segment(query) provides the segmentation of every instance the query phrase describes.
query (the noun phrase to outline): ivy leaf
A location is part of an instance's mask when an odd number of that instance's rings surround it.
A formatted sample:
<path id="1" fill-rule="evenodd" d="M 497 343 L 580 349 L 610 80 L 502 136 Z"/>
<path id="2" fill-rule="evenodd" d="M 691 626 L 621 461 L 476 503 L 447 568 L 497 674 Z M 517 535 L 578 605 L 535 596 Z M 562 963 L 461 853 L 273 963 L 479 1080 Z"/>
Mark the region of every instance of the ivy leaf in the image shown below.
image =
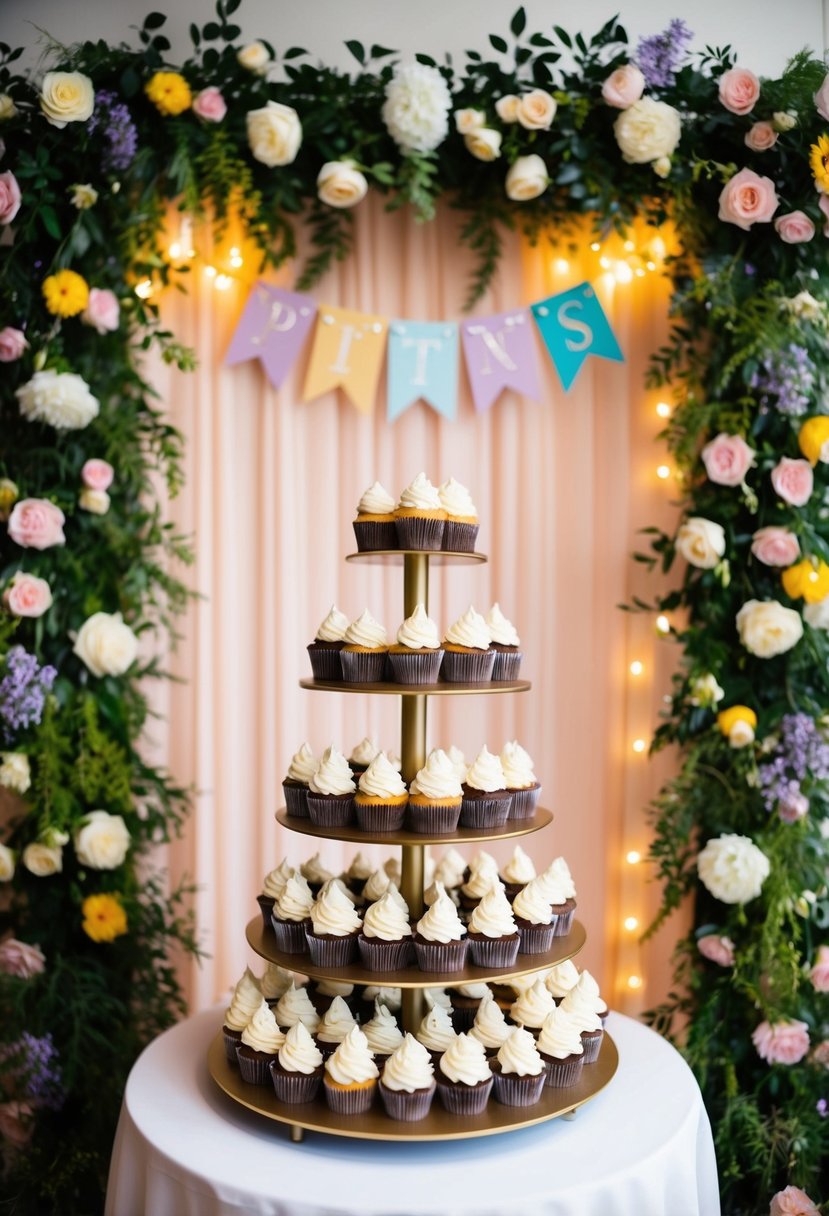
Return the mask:
<path id="1" fill-rule="evenodd" d="M 421 53 L 416 53 L 415 58 L 417 62 L 427 66 L 436 67 L 436 61 L 431 56 Z"/>
<path id="2" fill-rule="evenodd" d="M 152 30 L 161 28 L 166 22 L 166 16 L 159 12 L 155 11 L 148 14 L 144 21 L 143 26 L 144 30 Z"/>
<path id="3" fill-rule="evenodd" d="M 205 24 L 203 28 L 203 35 L 205 39 L 209 41 L 219 39 L 221 32 L 221 28 L 217 22 L 212 21 Z"/>
<path id="4" fill-rule="evenodd" d="M 372 59 L 377 59 L 396 54 L 397 51 L 375 44 L 371 46 L 370 57 Z"/>
<path id="5" fill-rule="evenodd" d="M 529 41 L 530 45 L 536 47 L 549 47 L 554 45 L 554 42 L 541 33 L 536 33 L 530 36 Z"/>
<path id="6" fill-rule="evenodd" d="M 199 47 L 201 41 L 201 37 L 199 29 L 195 23 L 191 23 L 189 29 L 191 39 L 195 48 Z"/>
<path id="7" fill-rule="evenodd" d="M 519 37 L 524 30 L 526 25 L 526 16 L 525 9 L 521 5 L 512 18 L 510 25 L 510 29 L 515 38 Z"/>
<path id="8" fill-rule="evenodd" d="M 554 25 L 553 29 L 560 42 L 568 49 L 572 49 L 572 41 L 568 33 L 561 26 Z"/>
<path id="9" fill-rule="evenodd" d="M 290 60 L 308 54 L 308 53 L 304 48 L 298 47 L 292 47 L 283 53 L 283 60 Z"/>
<path id="10" fill-rule="evenodd" d="M 44 227 L 49 235 L 56 240 L 60 240 L 62 236 L 61 230 L 57 215 L 53 207 L 49 204 L 45 204 L 39 209 L 39 214 Z"/>
<path id="11" fill-rule="evenodd" d="M 356 40 L 348 40 L 344 43 L 348 49 L 361 66 L 365 66 L 365 50 L 362 44 Z"/>
<path id="12" fill-rule="evenodd" d="M 507 43 L 503 38 L 497 35 L 489 34 L 489 40 L 494 49 L 502 53 L 506 52 L 508 48 Z"/>
<path id="13" fill-rule="evenodd" d="M 226 0 L 225 5 L 225 13 L 228 17 L 238 10 L 241 4 L 242 0 Z"/>

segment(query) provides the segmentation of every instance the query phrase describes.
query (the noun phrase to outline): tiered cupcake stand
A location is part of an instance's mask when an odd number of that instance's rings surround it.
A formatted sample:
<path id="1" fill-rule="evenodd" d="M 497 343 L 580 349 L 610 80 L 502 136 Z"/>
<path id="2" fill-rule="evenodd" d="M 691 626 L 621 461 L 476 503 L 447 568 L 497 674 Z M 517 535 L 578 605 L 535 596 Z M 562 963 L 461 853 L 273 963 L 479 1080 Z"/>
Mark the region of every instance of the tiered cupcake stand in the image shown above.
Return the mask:
<path id="1" fill-rule="evenodd" d="M 356 1138 L 391 1140 L 421 1140 L 458 1139 L 495 1134 L 539 1123 L 571 1112 L 604 1089 L 618 1068 L 618 1052 L 612 1039 L 605 1032 L 598 1061 L 584 1068 L 579 1083 L 564 1089 L 545 1087 L 540 1101 L 529 1107 L 512 1107 L 489 1100 L 483 1114 L 464 1118 L 448 1113 L 436 1098 L 426 1119 L 412 1123 L 393 1121 L 378 1102 L 367 1114 L 345 1116 L 329 1110 L 322 1093 L 314 1102 L 296 1106 L 278 1101 L 272 1089 L 246 1084 L 226 1060 L 221 1030 L 209 1048 L 208 1061 L 211 1077 L 232 1100 L 271 1119 L 290 1125 L 293 1140 L 301 1141 L 305 1129 Z M 551 967 L 577 954 L 587 941 L 583 925 L 575 920 L 568 936 L 554 938 L 552 948 L 544 954 L 520 954 L 514 967 L 500 970 L 470 966 L 449 974 L 424 972 L 415 965 L 394 972 L 371 972 L 358 963 L 339 968 L 316 967 L 307 957 L 277 950 L 274 936 L 257 914 L 246 927 L 248 945 L 264 959 L 317 980 L 329 980 L 366 986 L 379 984 L 401 988 L 403 1027 L 414 1034 L 424 1013 L 423 989 L 486 982 L 499 983 Z M 531 819 L 510 820 L 501 828 L 486 830 L 459 827 L 454 833 L 426 835 L 406 830 L 371 835 L 354 826 L 329 830 L 315 826 L 309 819 L 289 816 L 284 808 L 277 812 L 277 821 L 289 830 L 319 838 L 402 846 L 402 893 L 414 919 L 423 914 L 424 848 L 430 845 L 454 846 L 528 835 L 551 824 L 552 813 L 539 807 Z M 409 784 L 426 760 L 427 697 L 438 695 L 513 693 L 528 691 L 530 683 L 523 680 L 470 684 L 403 685 L 396 683 L 354 684 L 301 679 L 302 688 L 348 694 L 394 695 L 402 698 L 401 754 L 403 779 Z M 419 602 L 428 608 L 429 565 L 486 561 L 481 553 L 391 551 L 350 554 L 345 560 L 404 565 L 404 617 L 410 616 Z"/>

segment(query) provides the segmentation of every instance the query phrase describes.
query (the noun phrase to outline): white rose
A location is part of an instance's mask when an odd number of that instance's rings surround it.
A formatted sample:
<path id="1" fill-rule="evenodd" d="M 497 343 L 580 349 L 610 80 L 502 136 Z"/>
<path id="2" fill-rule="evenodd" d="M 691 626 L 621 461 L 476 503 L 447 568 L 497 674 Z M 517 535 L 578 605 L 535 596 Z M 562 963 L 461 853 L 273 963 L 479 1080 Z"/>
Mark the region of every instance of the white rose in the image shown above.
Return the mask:
<path id="1" fill-rule="evenodd" d="M 324 203 L 337 208 L 346 208 L 354 206 L 364 198 L 368 189 L 368 183 L 362 172 L 351 161 L 335 161 L 324 163 L 317 177 L 318 196 Z"/>
<path id="2" fill-rule="evenodd" d="M 41 88 L 40 104 L 41 110 L 50 124 L 58 128 L 64 128 L 68 122 L 75 121 L 85 122 L 91 117 L 94 107 L 94 88 L 91 80 L 80 72 L 46 72 Z"/>
<path id="3" fill-rule="evenodd" d="M 47 877 L 62 871 L 62 849 L 39 842 L 35 842 L 26 846 L 23 852 L 22 859 L 23 865 L 34 875 L 38 877 Z"/>
<path id="4" fill-rule="evenodd" d="M 469 134 L 484 126 L 486 122 L 486 115 L 484 111 L 471 108 L 455 111 L 455 123 L 457 132 L 463 135 Z"/>
<path id="5" fill-rule="evenodd" d="M 775 130 L 782 133 L 793 129 L 797 122 L 797 115 L 793 113 L 784 111 L 775 111 L 772 117 L 772 124 Z"/>
<path id="6" fill-rule="evenodd" d="M 808 320 L 815 320 L 822 316 L 824 311 L 824 304 L 813 296 L 809 291 L 803 290 L 792 297 L 783 300 L 782 305 L 795 317 Z"/>
<path id="7" fill-rule="evenodd" d="M 806 604 L 803 609 L 803 618 L 812 628 L 817 629 L 829 630 L 829 596 L 822 600 L 814 603 Z"/>
<path id="8" fill-rule="evenodd" d="M 98 612 L 87 619 L 78 633 L 73 650 L 93 674 L 100 677 L 106 675 L 122 675 L 135 660 L 139 643 L 134 633 L 123 621 L 120 613 L 114 614 Z"/>
<path id="9" fill-rule="evenodd" d="M 18 110 L 12 98 L 7 93 L 0 93 L 0 121 L 4 121 L 16 116 Z"/>
<path id="10" fill-rule="evenodd" d="M 492 161 L 500 156 L 502 140 L 501 133 L 490 128 L 485 127 L 468 134 L 464 137 L 465 147 L 475 157 L 483 161 Z"/>
<path id="11" fill-rule="evenodd" d="M 700 880 L 714 897 L 727 904 L 744 904 L 759 895 L 763 884 L 770 871 L 770 860 L 753 842 L 749 837 L 733 834 L 726 834 L 710 839 L 697 857 L 697 867 Z"/>
<path id="12" fill-rule="evenodd" d="M 647 163 L 672 155 L 681 137 L 681 122 L 679 112 L 668 104 L 645 97 L 641 99 L 619 114 L 614 123 L 614 133 L 625 162 L 639 164 Z"/>
<path id="13" fill-rule="evenodd" d="M 516 118 L 519 124 L 527 129 L 534 130 L 549 129 L 552 124 L 557 108 L 556 100 L 546 91 L 541 89 L 535 89 L 518 97 L 518 104 L 516 110 Z"/>
<path id="14" fill-rule="evenodd" d="M 452 102 L 448 85 L 438 69 L 417 63 L 397 67 L 385 90 L 385 101 L 382 108 L 382 118 L 393 139 L 401 148 L 417 152 L 428 152 L 434 150 L 448 134 L 448 117 Z"/>
<path id="15" fill-rule="evenodd" d="M 269 167 L 283 166 L 293 162 L 302 142 L 302 128 L 296 111 L 291 107 L 269 100 L 263 108 L 247 112 L 246 120 L 248 140 L 254 158 Z"/>
<path id="16" fill-rule="evenodd" d="M 729 745 L 734 749 L 739 749 L 749 745 L 755 740 L 755 733 L 753 728 L 749 723 L 744 720 L 737 720 L 732 726 L 729 731 L 728 737 Z"/>
<path id="17" fill-rule="evenodd" d="M 31 774 L 29 758 L 24 752 L 0 752 L 0 785 L 12 790 L 20 794 L 26 793 L 31 784 Z"/>
<path id="18" fill-rule="evenodd" d="M 81 491 L 78 498 L 78 504 L 80 508 L 95 515 L 105 515 L 109 510 L 111 501 L 110 497 L 106 491 L 84 487 Z"/>
<path id="19" fill-rule="evenodd" d="M 60 373 L 51 369 L 36 372 L 28 382 L 16 390 L 21 415 L 28 420 L 45 422 L 59 430 L 83 429 L 99 414 L 99 402 L 91 393 L 87 384 L 80 376 L 72 373 Z"/>
<path id="20" fill-rule="evenodd" d="M 128 850 L 131 838 L 123 818 L 118 815 L 112 815 L 102 810 L 97 810 L 88 814 L 74 835 L 73 843 L 78 860 L 82 865 L 99 870 L 108 870 L 116 868 L 122 864 Z"/>
<path id="21" fill-rule="evenodd" d="M 515 201 L 528 201 L 541 195 L 546 190 L 550 180 L 543 160 L 537 153 L 517 158 L 508 172 L 505 183 L 506 192 L 509 198 Z"/>
<path id="22" fill-rule="evenodd" d="M 98 192 L 91 184 L 77 183 L 69 187 L 71 194 L 71 203 L 79 210 L 84 210 L 92 208 L 98 200 Z"/>
<path id="23" fill-rule="evenodd" d="M 250 43 L 240 49 L 237 53 L 237 60 L 241 66 L 257 75 L 265 75 L 271 63 L 271 59 L 268 51 L 264 44 L 257 40 Z"/>
<path id="24" fill-rule="evenodd" d="M 675 545 L 677 551 L 689 564 L 702 569 L 714 569 L 725 552 L 725 534 L 721 525 L 702 517 L 689 517 L 680 527 L 677 534 Z"/>
<path id="25" fill-rule="evenodd" d="M 655 174 L 662 179 L 666 179 L 670 175 L 672 164 L 670 157 L 662 156 L 653 161 L 652 168 Z"/>
<path id="26" fill-rule="evenodd" d="M 724 698 L 725 693 L 713 674 L 708 673 L 692 681 L 690 701 L 692 705 L 713 708 L 718 702 Z"/>
<path id="27" fill-rule="evenodd" d="M 518 121 L 518 116 L 519 96 L 512 94 L 507 94 L 497 100 L 495 104 L 496 111 L 498 115 L 504 123 L 514 123 Z"/>
<path id="28" fill-rule="evenodd" d="M 15 866 L 15 853 L 4 844 L 0 844 L 0 882 L 7 882 L 11 880 L 14 874 Z"/>
<path id="29" fill-rule="evenodd" d="M 786 652 L 794 647 L 802 637 L 803 627 L 801 618 L 796 610 L 786 608 L 776 601 L 764 601 L 750 600 L 743 605 L 737 614 L 736 623 L 741 642 L 746 649 L 761 658 L 770 658 Z"/>

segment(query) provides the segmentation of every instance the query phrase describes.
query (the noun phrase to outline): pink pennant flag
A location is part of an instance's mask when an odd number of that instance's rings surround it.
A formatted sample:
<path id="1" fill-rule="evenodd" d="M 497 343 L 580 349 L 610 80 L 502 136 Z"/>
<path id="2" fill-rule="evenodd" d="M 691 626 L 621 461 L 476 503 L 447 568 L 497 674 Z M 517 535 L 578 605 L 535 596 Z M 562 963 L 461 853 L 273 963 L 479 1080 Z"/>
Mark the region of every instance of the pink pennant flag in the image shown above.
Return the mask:
<path id="1" fill-rule="evenodd" d="M 229 366 L 253 358 L 260 359 L 273 386 L 279 388 L 297 357 L 316 316 L 317 307 L 311 297 L 259 282 L 252 290 L 234 334 L 224 362 Z"/>
<path id="2" fill-rule="evenodd" d="M 532 322 L 528 310 L 517 309 L 487 317 L 468 319 L 461 324 L 461 333 L 466 364 L 476 410 L 482 412 L 489 409 L 504 389 L 510 389 L 539 401 L 540 397 L 537 358 Z"/>

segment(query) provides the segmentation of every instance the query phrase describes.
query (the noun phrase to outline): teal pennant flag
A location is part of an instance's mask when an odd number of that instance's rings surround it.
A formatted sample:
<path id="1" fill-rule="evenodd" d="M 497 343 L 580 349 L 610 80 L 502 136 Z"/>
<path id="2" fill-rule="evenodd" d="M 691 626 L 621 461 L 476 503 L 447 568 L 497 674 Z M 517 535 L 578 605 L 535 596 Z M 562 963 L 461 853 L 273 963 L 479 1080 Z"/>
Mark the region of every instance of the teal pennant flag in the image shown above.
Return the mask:
<path id="1" fill-rule="evenodd" d="M 555 365 L 565 391 L 569 390 L 588 356 L 596 356 L 624 363 L 624 357 L 592 285 L 584 282 L 568 290 L 531 305 L 532 312 L 544 342 Z"/>
<path id="2" fill-rule="evenodd" d="M 450 421 L 456 416 L 458 356 L 458 328 L 454 322 L 414 322 L 407 320 L 394 320 L 389 326 L 387 415 L 389 421 L 393 421 L 418 399 L 422 399 Z"/>

